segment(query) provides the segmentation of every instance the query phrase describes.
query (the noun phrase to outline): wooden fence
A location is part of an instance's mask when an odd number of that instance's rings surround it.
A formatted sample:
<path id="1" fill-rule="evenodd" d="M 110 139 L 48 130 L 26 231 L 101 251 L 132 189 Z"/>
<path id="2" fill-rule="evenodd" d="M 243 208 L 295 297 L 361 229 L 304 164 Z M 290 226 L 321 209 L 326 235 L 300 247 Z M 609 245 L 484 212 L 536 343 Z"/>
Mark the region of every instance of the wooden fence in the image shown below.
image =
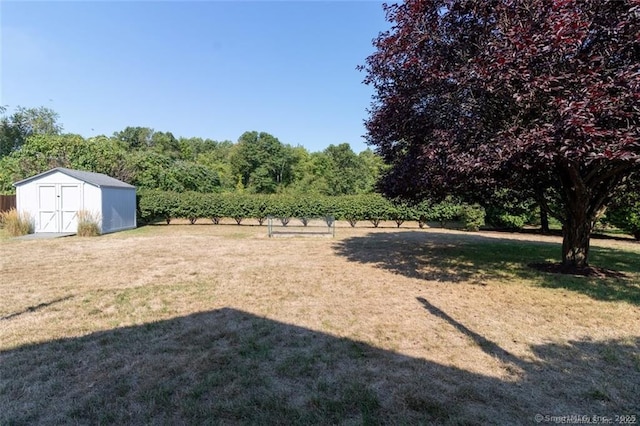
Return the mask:
<path id="1" fill-rule="evenodd" d="M 13 208 L 16 208 L 16 196 L 14 195 L 0 195 L 0 212 L 7 211 Z"/>

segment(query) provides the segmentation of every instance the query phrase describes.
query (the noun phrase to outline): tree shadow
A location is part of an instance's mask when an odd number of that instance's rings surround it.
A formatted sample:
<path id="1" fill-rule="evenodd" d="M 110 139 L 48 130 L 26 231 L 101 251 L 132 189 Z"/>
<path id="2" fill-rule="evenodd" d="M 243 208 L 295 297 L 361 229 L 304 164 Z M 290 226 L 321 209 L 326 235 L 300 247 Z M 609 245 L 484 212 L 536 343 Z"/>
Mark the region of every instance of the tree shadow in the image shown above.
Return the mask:
<path id="1" fill-rule="evenodd" d="M 504 362 L 506 368 L 513 363 L 520 372 L 503 378 L 491 377 L 381 349 L 359 342 L 255 316 L 246 312 L 226 308 L 148 324 L 92 333 L 83 337 L 59 339 L 0 352 L 0 424 L 288 424 L 530 424 L 536 415 L 563 415 L 569 413 L 596 415 L 636 414 L 640 379 L 640 340 L 595 342 L 585 341 L 534 346 L 535 361 L 519 359 L 422 299 L 426 317 L 431 314 L 449 323 L 477 344 L 477 349 Z"/>
<path id="2" fill-rule="evenodd" d="M 422 297 L 418 297 L 416 298 L 429 313 L 443 320 L 471 339 L 481 350 L 492 357 L 496 358 L 507 364 L 512 364 L 519 367 L 524 367 L 525 365 L 522 360 L 505 350 L 495 343 L 481 335 L 473 331 L 444 312 L 432 304 Z"/>
<path id="3" fill-rule="evenodd" d="M 407 277 L 439 282 L 458 283 L 462 282 L 484 285 L 487 280 L 514 276 L 533 280 L 543 287 L 562 288 L 584 294 L 597 300 L 612 301 L 625 301 L 640 306 L 640 254 L 616 249 L 597 247 L 591 247 L 591 264 L 604 265 L 621 273 L 604 276 L 578 276 L 554 274 L 537 270 L 529 266 L 532 262 L 554 261 L 560 258 L 561 243 L 518 240 L 505 237 L 490 237 L 472 233 L 459 233 L 406 231 L 401 232 L 373 232 L 366 235 L 347 238 L 335 243 L 335 252 L 353 262 L 373 265 Z"/>
<path id="4" fill-rule="evenodd" d="M 48 302 L 44 302 L 34 306 L 30 306 L 21 311 L 15 312 L 2 317 L 0 317 L 0 321 L 9 320 L 27 313 L 31 313 L 61 302 L 62 302 L 70 299 L 74 297 L 70 295 L 68 296 L 52 300 Z"/>

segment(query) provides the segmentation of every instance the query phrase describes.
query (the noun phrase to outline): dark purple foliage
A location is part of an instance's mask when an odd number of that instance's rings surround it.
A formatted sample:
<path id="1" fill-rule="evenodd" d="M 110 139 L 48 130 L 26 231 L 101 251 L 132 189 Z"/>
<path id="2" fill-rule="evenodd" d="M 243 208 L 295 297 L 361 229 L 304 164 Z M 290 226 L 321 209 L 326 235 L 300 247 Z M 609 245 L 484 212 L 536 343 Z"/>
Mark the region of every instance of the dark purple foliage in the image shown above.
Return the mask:
<path id="1" fill-rule="evenodd" d="M 640 169 L 640 0 L 409 0 L 400 5 L 384 6 L 392 28 L 373 41 L 377 51 L 366 60 L 366 82 L 376 90 L 367 125 L 368 140 L 391 166 L 380 187 L 388 196 L 418 199 L 451 193 L 479 195 L 499 187 L 557 193 L 560 210 L 554 212 L 564 224 L 563 264 L 578 267 L 587 266 L 590 233 L 597 218 L 619 186 Z"/>

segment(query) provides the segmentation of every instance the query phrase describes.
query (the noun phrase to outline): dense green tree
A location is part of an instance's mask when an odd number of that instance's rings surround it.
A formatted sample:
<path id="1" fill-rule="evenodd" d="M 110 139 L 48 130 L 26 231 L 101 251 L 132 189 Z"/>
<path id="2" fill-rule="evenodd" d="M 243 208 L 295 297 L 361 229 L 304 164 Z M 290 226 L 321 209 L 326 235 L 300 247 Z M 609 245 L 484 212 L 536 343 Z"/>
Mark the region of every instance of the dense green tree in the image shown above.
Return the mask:
<path id="1" fill-rule="evenodd" d="M 635 239 L 640 240 L 640 176 L 636 175 L 627 181 L 621 191 L 617 193 L 611 205 L 607 210 L 604 218 L 604 222 L 612 225 L 620 229 L 629 234 L 633 235 Z"/>
<path id="2" fill-rule="evenodd" d="M 150 143 L 150 147 L 155 151 L 165 155 L 173 159 L 177 159 L 180 158 L 181 152 L 179 142 L 174 136 L 171 132 L 153 132 Z"/>
<path id="3" fill-rule="evenodd" d="M 272 193 L 332 195 L 366 193 L 371 192 L 382 164 L 380 158 L 370 150 L 355 155 L 348 144 L 332 145 L 324 151 L 311 153 L 301 146 L 292 147 L 281 143 L 276 137 L 264 132 L 244 132 L 235 144 L 229 141 L 218 142 L 211 139 L 176 137 L 170 132 L 158 132 L 150 128 L 129 126 L 109 137 L 99 136 L 86 139 L 78 135 L 60 134 L 61 126 L 57 125 L 58 114 L 45 108 L 33 109 L 20 108 L 11 116 L 4 116 L 0 124 L 0 137 L 4 137 L 2 146 L 6 153 L 0 160 L 0 191 L 12 192 L 12 182 L 57 166 L 63 166 L 107 174 L 142 188 L 172 191 Z M 6 113 L 6 108 L 0 108 L 0 114 Z"/>
<path id="4" fill-rule="evenodd" d="M 348 143 L 343 143 L 338 145 L 329 145 L 323 152 L 328 160 L 322 174 L 327 183 L 328 195 L 341 195 L 358 194 L 371 192 L 373 183 L 372 171 L 368 169 L 369 165 L 365 163 L 366 157 L 360 157 L 353 151 Z"/>
<path id="5" fill-rule="evenodd" d="M 294 180 L 289 188 L 290 192 L 299 194 L 344 195 L 360 194 L 373 192 L 379 175 L 384 166 L 382 159 L 372 151 L 368 149 L 359 154 L 355 154 L 349 144 L 331 145 L 323 151 L 310 153 L 301 146 L 293 150 L 295 158 L 293 172 Z"/>
<path id="6" fill-rule="evenodd" d="M 204 193 L 216 192 L 220 190 L 220 182 L 216 172 L 202 165 L 189 161 L 177 160 L 164 172 L 160 189 L 162 189 L 179 192 L 190 191 L 194 191 Z"/>
<path id="7" fill-rule="evenodd" d="M 146 188 L 167 189 L 165 178 L 166 173 L 172 165 L 171 159 L 159 153 L 152 151 L 139 150 L 139 151 L 130 152 L 127 158 L 127 168 L 131 171 L 132 177 L 130 183 L 141 188 Z"/>
<path id="8" fill-rule="evenodd" d="M 213 151 L 218 147 L 219 143 L 210 139 L 203 139 L 198 137 L 186 138 L 181 136 L 178 140 L 178 146 L 180 154 L 179 157 L 184 160 L 193 161 L 197 161 L 199 155 Z"/>
<path id="9" fill-rule="evenodd" d="M 239 176 L 243 186 L 253 192 L 264 193 L 272 193 L 289 184 L 292 179 L 293 157 L 291 147 L 283 145 L 278 139 L 268 133 L 252 131 L 241 135 L 231 154 L 230 159 L 232 172 L 235 176 Z"/>
<path id="10" fill-rule="evenodd" d="M 370 149 L 366 149 L 358 154 L 358 157 L 364 171 L 362 176 L 360 185 L 361 191 L 366 193 L 374 191 L 381 174 L 387 168 L 380 156 Z"/>
<path id="11" fill-rule="evenodd" d="M 59 115 L 51 109 L 45 107 L 33 108 L 26 108 L 18 106 L 11 116 L 3 116 L 0 120 L 0 158 L 1 158 L 20 148 L 25 142 L 28 137 L 34 135 L 56 135 L 60 134 L 62 130 L 62 126 L 59 122 Z M 3 115 L 6 111 L 4 106 L 0 111 Z"/>
<path id="12" fill-rule="evenodd" d="M 154 130 L 146 127 L 132 127 L 128 126 L 123 130 L 118 132 L 114 132 L 113 137 L 122 142 L 129 148 L 134 149 L 150 147 Z"/>
<path id="13" fill-rule="evenodd" d="M 502 188 L 494 192 L 491 196 L 484 199 L 482 204 L 487 214 L 486 221 L 491 225 L 498 228 L 517 229 L 522 228 L 525 224 L 529 224 L 535 221 L 536 205 L 535 201 L 529 194 L 512 190 L 507 188 Z"/>
<path id="14" fill-rule="evenodd" d="M 9 155 L 0 159 L 0 194 L 12 194 L 15 190 L 12 184 L 28 176 L 23 173 L 21 168 L 20 159 L 14 156 Z"/>
<path id="15" fill-rule="evenodd" d="M 86 141 L 81 136 L 72 134 L 56 135 L 49 135 L 38 134 L 28 137 L 20 149 L 13 152 L 0 160 L 0 191 L 7 192 L 13 192 L 12 183 L 55 167 L 72 167 L 75 160 L 87 155 L 87 148 Z"/>
<path id="16" fill-rule="evenodd" d="M 130 183 L 132 179 L 132 171 L 127 168 L 127 156 L 129 155 L 124 144 L 114 139 L 103 136 L 97 136 L 85 140 L 75 151 L 69 162 L 71 167 L 83 170 L 91 171 L 108 175 L 126 182 Z"/>
<path id="17" fill-rule="evenodd" d="M 195 161 L 199 164 L 204 166 L 216 173 L 219 180 L 221 189 L 227 191 L 233 191 L 237 183 L 237 177 L 233 172 L 231 165 L 231 155 L 233 151 L 234 145 L 231 141 L 227 141 L 217 142 L 211 141 L 212 143 L 206 145 L 207 149 L 198 153 Z"/>
<path id="18" fill-rule="evenodd" d="M 326 176 L 327 170 L 330 166 L 328 157 L 323 152 L 316 152 L 310 153 L 302 146 L 293 148 L 292 153 L 294 160 L 292 169 L 293 179 L 288 188 L 289 192 L 296 194 L 321 194 L 326 195 L 329 191 Z"/>

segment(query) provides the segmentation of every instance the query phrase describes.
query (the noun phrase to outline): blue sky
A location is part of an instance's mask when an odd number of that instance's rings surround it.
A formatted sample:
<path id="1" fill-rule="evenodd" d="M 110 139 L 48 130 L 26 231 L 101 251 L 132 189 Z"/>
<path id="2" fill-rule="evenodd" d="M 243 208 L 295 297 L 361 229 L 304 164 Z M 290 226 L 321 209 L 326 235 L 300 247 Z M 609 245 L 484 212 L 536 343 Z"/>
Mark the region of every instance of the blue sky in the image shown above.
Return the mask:
<path id="1" fill-rule="evenodd" d="M 364 73 L 355 70 L 373 50 L 372 40 L 387 27 L 381 2 L 373 1 L 83 1 L 1 1 L 1 25 L 0 104 L 10 108 L 47 106 L 58 112 L 65 131 L 88 137 L 101 134 L 110 135 L 129 126 L 147 126 L 159 131 L 171 131 L 175 136 L 196 137 L 235 141 L 246 130 L 270 132 L 284 143 L 303 146 L 312 151 L 321 151 L 329 145 L 349 142 L 356 153 L 365 149 L 363 121 L 371 101 L 372 89 L 362 84 Z"/>

